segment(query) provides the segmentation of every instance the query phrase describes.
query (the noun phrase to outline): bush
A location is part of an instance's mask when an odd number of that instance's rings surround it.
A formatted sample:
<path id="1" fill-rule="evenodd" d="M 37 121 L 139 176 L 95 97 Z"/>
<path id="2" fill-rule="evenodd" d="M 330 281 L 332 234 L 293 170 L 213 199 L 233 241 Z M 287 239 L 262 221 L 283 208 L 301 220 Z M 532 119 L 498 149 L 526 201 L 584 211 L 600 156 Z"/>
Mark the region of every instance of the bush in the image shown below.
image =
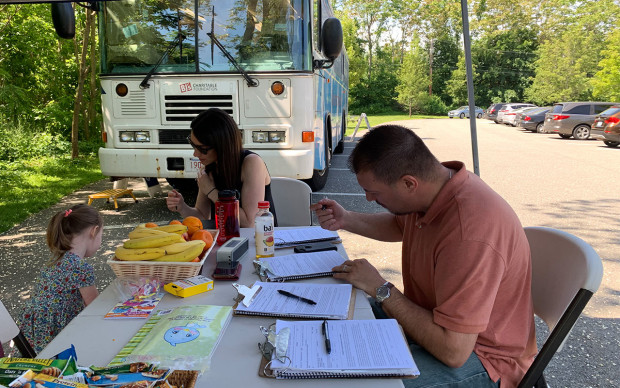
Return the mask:
<path id="1" fill-rule="evenodd" d="M 20 123 L 13 125 L 4 123 L 0 125 L 0 160 L 13 161 L 40 156 L 59 155 L 70 153 L 71 149 L 71 144 L 60 135 L 53 135 L 45 131 L 39 132 L 33 129 L 27 129 L 26 126 Z"/>

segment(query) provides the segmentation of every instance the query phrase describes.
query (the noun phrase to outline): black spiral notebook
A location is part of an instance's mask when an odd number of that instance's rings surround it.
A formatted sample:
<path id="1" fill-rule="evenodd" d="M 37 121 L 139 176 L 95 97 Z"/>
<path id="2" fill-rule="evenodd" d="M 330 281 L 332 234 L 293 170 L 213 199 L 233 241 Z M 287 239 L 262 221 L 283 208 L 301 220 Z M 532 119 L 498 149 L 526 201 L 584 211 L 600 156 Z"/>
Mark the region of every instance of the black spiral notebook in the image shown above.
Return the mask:
<path id="1" fill-rule="evenodd" d="M 308 243 L 324 241 L 335 241 L 340 239 L 336 232 L 324 229 L 319 226 L 310 227 L 289 229 L 277 229 L 274 233 L 274 240 L 276 248 L 284 248 Z"/>
<path id="2" fill-rule="evenodd" d="M 283 281 L 327 276 L 333 276 L 332 268 L 342 264 L 346 259 L 335 250 L 318 252 L 302 253 L 271 257 L 254 260 L 254 264 L 261 281 L 274 281 L 279 282 Z"/>
<path id="3" fill-rule="evenodd" d="M 418 377 L 420 373 L 412 356 L 402 329 L 394 319 L 380 319 L 376 320 L 354 320 L 328 321 L 327 329 L 331 345 L 329 354 L 326 345 L 322 321 L 276 321 L 276 337 L 289 336 L 285 340 L 276 339 L 278 343 L 287 343 L 286 355 L 279 360 L 274 352 L 270 361 L 263 359 L 259 371 L 260 376 L 281 379 L 365 378 L 383 378 L 387 377 L 408 378 Z"/>

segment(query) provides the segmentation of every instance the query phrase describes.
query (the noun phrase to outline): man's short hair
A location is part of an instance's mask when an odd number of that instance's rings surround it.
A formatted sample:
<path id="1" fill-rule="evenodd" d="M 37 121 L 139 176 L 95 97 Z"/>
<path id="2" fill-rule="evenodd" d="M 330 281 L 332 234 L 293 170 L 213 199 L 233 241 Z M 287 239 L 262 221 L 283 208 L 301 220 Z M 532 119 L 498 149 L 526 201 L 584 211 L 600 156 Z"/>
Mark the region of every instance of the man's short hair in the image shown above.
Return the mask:
<path id="1" fill-rule="evenodd" d="M 399 125 L 382 125 L 374 128 L 364 135 L 352 152 L 348 160 L 348 166 L 351 171 L 357 174 L 363 171 L 370 171 L 378 180 L 388 184 L 392 184 L 405 175 L 410 175 L 425 181 L 432 181 L 437 179 L 437 168 L 440 163 L 427 147 L 419 136 L 409 129 Z"/>

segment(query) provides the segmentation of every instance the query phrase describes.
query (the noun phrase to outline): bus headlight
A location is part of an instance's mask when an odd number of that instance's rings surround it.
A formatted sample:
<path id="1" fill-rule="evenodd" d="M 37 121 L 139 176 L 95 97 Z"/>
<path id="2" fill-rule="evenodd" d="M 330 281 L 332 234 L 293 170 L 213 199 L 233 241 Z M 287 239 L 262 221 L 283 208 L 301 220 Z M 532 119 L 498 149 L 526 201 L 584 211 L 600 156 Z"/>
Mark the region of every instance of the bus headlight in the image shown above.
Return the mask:
<path id="1" fill-rule="evenodd" d="M 120 134 L 120 141 L 123 142 L 150 142 L 150 135 L 149 131 L 122 131 L 118 134 Z"/>
<path id="2" fill-rule="evenodd" d="M 253 142 L 258 143 L 268 143 L 266 142 L 274 143 L 278 143 L 285 142 L 285 131 L 252 131 L 252 138 Z"/>

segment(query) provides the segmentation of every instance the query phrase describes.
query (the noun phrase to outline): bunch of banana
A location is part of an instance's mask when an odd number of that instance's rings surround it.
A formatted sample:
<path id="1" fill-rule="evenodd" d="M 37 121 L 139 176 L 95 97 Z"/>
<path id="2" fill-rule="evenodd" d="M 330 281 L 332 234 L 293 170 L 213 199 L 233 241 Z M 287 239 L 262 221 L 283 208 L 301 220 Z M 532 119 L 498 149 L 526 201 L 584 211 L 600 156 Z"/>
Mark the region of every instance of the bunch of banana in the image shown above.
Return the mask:
<path id="1" fill-rule="evenodd" d="M 144 237 L 129 239 L 124 242 L 123 247 L 128 249 L 147 248 L 152 248 L 161 247 L 172 244 L 172 243 L 183 242 L 185 241 L 181 235 L 174 233 L 166 233 L 162 235 L 157 234 Z"/>
<path id="2" fill-rule="evenodd" d="M 139 224 L 133 231 L 142 231 L 147 230 L 154 231 L 158 231 L 170 233 L 175 233 L 181 235 L 187 232 L 188 228 L 186 225 L 181 224 L 177 224 L 163 225 L 155 227 L 149 227 L 143 226 L 146 224 Z"/>
<path id="3" fill-rule="evenodd" d="M 116 258 L 123 261 L 137 261 L 152 260 L 164 256 L 166 252 L 163 248 L 159 247 L 151 248 L 143 248 L 129 249 L 122 246 L 118 246 L 115 252 Z"/>
<path id="4" fill-rule="evenodd" d="M 206 243 L 202 240 L 192 240 L 190 241 L 177 243 L 162 247 L 167 251 L 165 255 L 153 259 L 153 261 L 172 262 L 188 262 L 196 258 L 202 253 Z"/>

